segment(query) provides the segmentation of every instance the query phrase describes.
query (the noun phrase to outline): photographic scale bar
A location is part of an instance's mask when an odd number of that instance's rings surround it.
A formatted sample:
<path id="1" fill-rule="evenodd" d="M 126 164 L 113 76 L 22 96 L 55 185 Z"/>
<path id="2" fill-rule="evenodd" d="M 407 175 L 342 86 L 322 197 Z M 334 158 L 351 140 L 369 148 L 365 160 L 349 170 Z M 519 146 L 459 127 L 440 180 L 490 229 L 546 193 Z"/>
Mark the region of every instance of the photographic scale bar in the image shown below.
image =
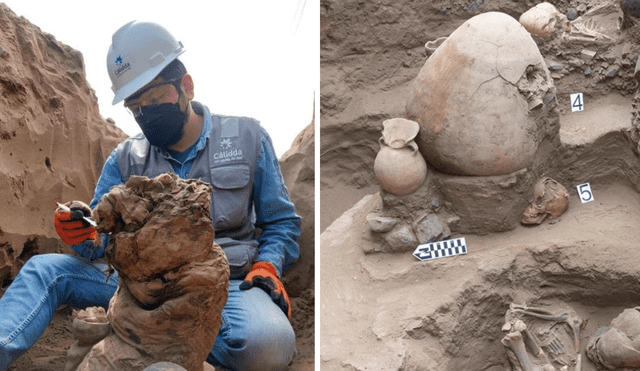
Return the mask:
<path id="1" fill-rule="evenodd" d="M 413 255 L 421 261 L 431 260 L 444 257 L 459 255 L 467 253 L 465 238 L 463 237 L 449 240 L 439 241 L 431 243 L 419 245 L 414 252 Z"/>

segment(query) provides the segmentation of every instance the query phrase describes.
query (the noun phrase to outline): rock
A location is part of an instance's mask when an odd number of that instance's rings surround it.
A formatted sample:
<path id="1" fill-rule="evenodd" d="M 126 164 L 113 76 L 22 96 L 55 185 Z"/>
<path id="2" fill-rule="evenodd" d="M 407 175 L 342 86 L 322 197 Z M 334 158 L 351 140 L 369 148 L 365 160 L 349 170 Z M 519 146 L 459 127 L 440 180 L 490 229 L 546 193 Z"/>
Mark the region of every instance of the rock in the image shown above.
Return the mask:
<path id="1" fill-rule="evenodd" d="M 581 67 L 584 63 L 581 59 L 575 58 L 573 58 L 568 62 L 570 66 L 575 67 Z"/>
<path id="2" fill-rule="evenodd" d="M 435 210 L 439 209 L 440 205 L 440 201 L 437 199 L 433 199 L 435 200 L 432 200 L 431 204 L 431 208 Z"/>
<path id="3" fill-rule="evenodd" d="M 472 11 L 476 9 L 482 4 L 483 4 L 484 0 L 478 0 L 469 5 L 469 10 L 473 10 Z"/>
<path id="4" fill-rule="evenodd" d="M 587 66 L 587 67 L 584 72 L 584 75 L 590 75 L 592 72 L 592 70 L 590 66 Z"/>
<path id="5" fill-rule="evenodd" d="M 622 59 L 627 58 L 627 57 L 631 51 L 633 44 L 629 43 L 625 43 L 623 46 L 621 54 Z"/>
<path id="6" fill-rule="evenodd" d="M 569 8 L 566 15 L 568 20 L 574 20 L 576 17 L 577 19 L 578 14 L 577 10 L 573 8 Z"/>
<path id="7" fill-rule="evenodd" d="M 618 67 L 616 66 L 611 66 L 605 73 L 605 77 L 610 78 L 614 77 L 616 76 L 618 71 Z"/>
<path id="8" fill-rule="evenodd" d="M 422 244 L 429 243 L 448 238 L 450 235 L 450 230 L 442 223 L 436 215 L 430 217 L 426 214 L 414 222 L 413 229 L 417 238 L 419 243 Z"/>
<path id="9" fill-rule="evenodd" d="M 416 237 L 411 227 L 405 224 L 399 224 L 391 231 L 385 234 L 384 238 L 390 248 L 390 251 L 409 251 L 415 249 L 418 244 Z"/>
<path id="10" fill-rule="evenodd" d="M 543 102 L 545 105 L 549 104 L 555 97 L 555 93 L 550 93 L 546 95 Z"/>
<path id="11" fill-rule="evenodd" d="M 588 63 L 595 57 L 596 53 L 597 52 L 586 49 L 583 49 L 581 52 L 581 56 L 585 63 Z"/>
<path id="12" fill-rule="evenodd" d="M 370 226 L 373 231 L 379 233 L 383 233 L 391 231 L 398 222 L 398 220 L 394 218 L 386 217 L 380 215 L 376 213 L 372 213 L 367 215 L 366 219 Z"/>

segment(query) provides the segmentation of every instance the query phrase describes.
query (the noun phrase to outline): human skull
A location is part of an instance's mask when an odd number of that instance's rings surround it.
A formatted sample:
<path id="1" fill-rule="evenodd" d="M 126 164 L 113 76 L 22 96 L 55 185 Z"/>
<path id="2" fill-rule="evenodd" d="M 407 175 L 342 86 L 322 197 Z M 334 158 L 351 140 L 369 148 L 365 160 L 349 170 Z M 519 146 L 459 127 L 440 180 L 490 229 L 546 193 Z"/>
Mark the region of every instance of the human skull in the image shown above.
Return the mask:
<path id="1" fill-rule="evenodd" d="M 540 224 L 548 215 L 550 219 L 556 219 L 568 208 L 569 202 L 569 196 L 564 186 L 553 179 L 548 177 L 544 177 L 539 180 L 534 187 L 533 197 L 531 201 L 531 205 L 525 210 L 522 220 L 522 224 Z"/>
<path id="2" fill-rule="evenodd" d="M 528 10 L 520 16 L 519 21 L 527 31 L 536 36 L 547 37 L 551 36 L 558 29 L 566 22 L 566 16 L 558 12 L 554 5 L 547 2 L 543 2 Z"/>

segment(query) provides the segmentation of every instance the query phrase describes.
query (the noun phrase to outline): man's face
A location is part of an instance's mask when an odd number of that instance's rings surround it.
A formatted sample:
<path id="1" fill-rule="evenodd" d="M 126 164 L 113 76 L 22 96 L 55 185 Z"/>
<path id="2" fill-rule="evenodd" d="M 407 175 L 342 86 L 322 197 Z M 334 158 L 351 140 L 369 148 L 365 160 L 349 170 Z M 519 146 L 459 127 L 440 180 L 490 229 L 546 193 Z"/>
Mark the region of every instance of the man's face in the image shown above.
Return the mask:
<path id="1" fill-rule="evenodd" d="M 148 84 L 130 97 L 124 100 L 124 106 L 132 112 L 134 116 L 140 113 L 140 108 L 146 106 L 167 103 L 176 104 L 179 99 L 179 94 L 175 85 L 179 85 L 181 79 L 170 80 L 166 81 L 160 76 L 158 76 Z"/>

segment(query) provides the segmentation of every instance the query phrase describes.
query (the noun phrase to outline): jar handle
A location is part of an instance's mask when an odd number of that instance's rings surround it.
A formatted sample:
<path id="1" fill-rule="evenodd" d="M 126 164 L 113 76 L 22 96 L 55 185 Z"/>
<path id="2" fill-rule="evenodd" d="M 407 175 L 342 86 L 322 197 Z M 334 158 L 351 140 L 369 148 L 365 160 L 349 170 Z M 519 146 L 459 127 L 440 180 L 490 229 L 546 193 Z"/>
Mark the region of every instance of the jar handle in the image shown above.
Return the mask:
<path id="1" fill-rule="evenodd" d="M 411 151 L 413 156 L 415 156 L 419 153 L 419 149 L 415 141 L 410 141 L 407 145 Z"/>
<path id="2" fill-rule="evenodd" d="M 387 146 L 386 142 L 385 141 L 383 136 L 379 138 L 379 143 L 381 147 Z"/>

